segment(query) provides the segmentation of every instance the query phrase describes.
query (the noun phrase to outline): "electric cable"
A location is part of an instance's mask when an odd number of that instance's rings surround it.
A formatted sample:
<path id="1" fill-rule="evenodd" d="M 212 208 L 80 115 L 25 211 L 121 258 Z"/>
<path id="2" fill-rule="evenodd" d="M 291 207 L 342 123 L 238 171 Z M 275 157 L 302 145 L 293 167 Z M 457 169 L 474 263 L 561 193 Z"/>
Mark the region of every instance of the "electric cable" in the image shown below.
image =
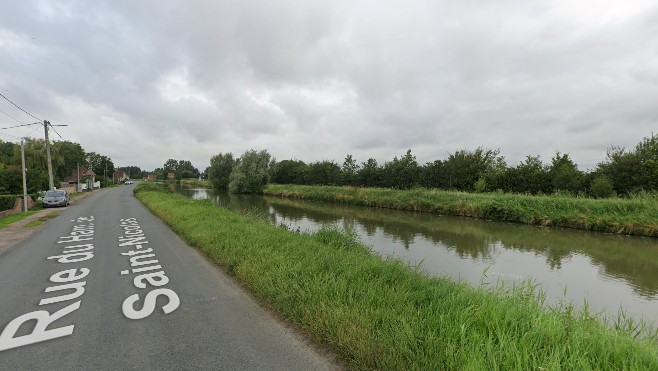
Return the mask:
<path id="1" fill-rule="evenodd" d="M 0 112 L 4 113 L 7 116 L 21 124 L 23 124 L 25 123 L 21 121 L 12 116 L 6 112 L 4 110 L 0 109 Z"/>
<path id="2" fill-rule="evenodd" d="M 28 115 L 40 121 L 44 121 L 43 120 L 33 115 L 22 108 L 13 102 L 1 93 L 0 92 L 0 96 L 19 109 Z"/>

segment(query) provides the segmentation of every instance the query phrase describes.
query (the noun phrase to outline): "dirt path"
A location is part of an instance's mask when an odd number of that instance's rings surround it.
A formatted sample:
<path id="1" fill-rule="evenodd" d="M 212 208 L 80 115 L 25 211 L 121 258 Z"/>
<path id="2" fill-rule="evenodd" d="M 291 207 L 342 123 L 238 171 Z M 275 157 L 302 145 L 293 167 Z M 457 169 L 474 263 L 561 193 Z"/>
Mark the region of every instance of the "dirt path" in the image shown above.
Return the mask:
<path id="1" fill-rule="evenodd" d="M 13 223 L 4 228 L 0 229 L 0 252 L 10 247 L 23 240 L 40 228 L 40 226 L 32 227 L 26 226 L 31 222 L 44 217 L 52 212 L 59 214 L 59 209 L 44 209 L 36 212 L 35 214 L 31 215 L 24 219 Z M 86 193 L 70 201 L 70 205 L 73 205 L 81 200 L 86 198 L 100 191 L 95 191 Z"/>

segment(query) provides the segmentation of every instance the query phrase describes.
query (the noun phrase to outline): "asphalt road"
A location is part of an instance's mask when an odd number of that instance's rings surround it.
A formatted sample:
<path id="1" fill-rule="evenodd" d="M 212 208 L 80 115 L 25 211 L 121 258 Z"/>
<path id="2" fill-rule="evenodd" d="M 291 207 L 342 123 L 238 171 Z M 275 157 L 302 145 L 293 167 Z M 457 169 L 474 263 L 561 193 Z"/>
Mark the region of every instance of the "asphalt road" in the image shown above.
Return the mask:
<path id="1" fill-rule="evenodd" d="M 101 191 L 67 208 L 23 241 L 0 252 L 0 369 L 215 369 L 238 370 L 314 370 L 339 368 L 332 356 L 317 350 L 293 330 L 284 325 L 246 294 L 236 283 L 181 240 L 134 197 L 131 185 Z"/>

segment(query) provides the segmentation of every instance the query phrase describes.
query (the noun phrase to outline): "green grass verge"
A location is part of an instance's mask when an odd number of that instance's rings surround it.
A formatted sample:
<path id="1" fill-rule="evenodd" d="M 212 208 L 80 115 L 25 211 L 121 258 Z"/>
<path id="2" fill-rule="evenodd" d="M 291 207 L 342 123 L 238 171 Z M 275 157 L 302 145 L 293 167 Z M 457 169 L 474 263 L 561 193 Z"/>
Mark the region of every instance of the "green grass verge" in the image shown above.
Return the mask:
<path id="1" fill-rule="evenodd" d="M 219 208 L 208 200 L 198 201 L 165 191 L 156 185 L 141 185 L 135 188 L 136 196 L 188 243 L 197 247 L 241 282 L 265 303 L 307 332 L 315 341 L 330 346 L 351 368 L 358 369 L 612 369 L 658 369 L 658 350 L 655 337 L 633 338 L 639 335 L 632 322 L 622 322 L 611 328 L 584 312 L 577 312 L 569 305 L 552 309 L 543 307 L 534 287 L 529 284 L 511 289 L 497 288 L 476 288 L 444 278 L 432 278 L 410 268 L 398 260 L 381 259 L 357 241 L 355 235 L 325 228 L 311 235 L 294 233 L 270 225 L 267 221 Z"/>
<path id="2" fill-rule="evenodd" d="M 53 218 L 59 215 L 59 213 L 54 211 L 53 211 L 26 224 L 26 227 L 32 228 L 36 227 Z"/>
<path id="3" fill-rule="evenodd" d="M 22 213 L 8 216 L 0 219 L 0 228 L 4 228 L 13 223 L 24 219 L 29 216 L 34 214 L 36 212 L 34 211 L 28 211 Z"/>
<path id="4" fill-rule="evenodd" d="M 619 199 L 594 199 L 559 196 L 532 196 L 494 193 L 478 194 L 425 189 L 399 190 L 371 188 L 285 185 L 270 184 L 265 187 L 263 193 L 267 195 L 319 201 L 443 214 L 536 225 L 571 228 L 619 234 L 627 234 L 658 237 L 658 199 L 654 198 Z"/>

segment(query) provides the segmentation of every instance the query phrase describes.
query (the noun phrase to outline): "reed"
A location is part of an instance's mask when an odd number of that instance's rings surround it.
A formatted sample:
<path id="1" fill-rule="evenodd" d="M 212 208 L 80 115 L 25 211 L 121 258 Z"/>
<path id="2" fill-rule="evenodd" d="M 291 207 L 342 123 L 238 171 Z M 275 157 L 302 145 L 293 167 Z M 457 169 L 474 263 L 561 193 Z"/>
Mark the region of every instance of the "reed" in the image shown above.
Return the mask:
<path id="1" fill-rule="evenodd" d="M 658 237 L 658 198 L 650 197 L 597 199 L 573 197 L 561 195 L 551 196 L 535 196 L 512 194 L 489 193 L 479 194 L 429 189 L 395 190 L 391 189 L 322 186 L 282 185 L 270 184 L 265 187 L 263 193 L 272 196 L 385 208 L 461 216 L 491 220 L 537 225 L 580 229 L 610 233 Z"/>

